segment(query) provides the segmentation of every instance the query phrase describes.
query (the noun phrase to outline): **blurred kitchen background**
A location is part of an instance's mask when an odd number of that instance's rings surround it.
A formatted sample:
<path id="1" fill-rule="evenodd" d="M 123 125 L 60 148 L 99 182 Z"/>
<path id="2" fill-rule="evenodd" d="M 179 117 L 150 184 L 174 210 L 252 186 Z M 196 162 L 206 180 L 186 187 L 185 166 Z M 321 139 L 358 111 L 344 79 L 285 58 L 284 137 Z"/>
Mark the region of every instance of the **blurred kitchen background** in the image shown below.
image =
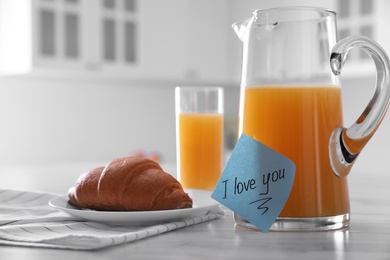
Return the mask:
<path id="1" fill-rule="evenodd" d="M 322 7 L 338 11 L 339 39 L 349 35 L 364 34 L 376 40 L 390 53 L 390 39 L 389 24 L 390 1 L 385 0 L 140 0 L 0 0 L 0 176 L 24 167 L 39 169 L 53 165 L 53 174 L 61 172 L 58 165 L 63 165 L 64 173 L 68 164 L 94 165 L 141 150 L 147 153 L 159 153 L 162 163 L 172 165 L 176 162 L 175 139 L 174 86 L 215 85 L 225 87 L 225 145 L 227 157 L 234 145 L 237 134 L 237 125 L 241 61 L 241 43 L 231 28 L 233 22 L 248 18 L 255 9 L 283 6 L 302 5 Z M 352 51 L 342 76 L 345 124 L 349 127 L 363 110 L 374 92 L 375 70 L 373 63 L 363 52 Z M 355 168 L 370 174 L 374 171 L 387 172 L 390 165 L 390 120 L 388 116 L 356 163 Z"/>

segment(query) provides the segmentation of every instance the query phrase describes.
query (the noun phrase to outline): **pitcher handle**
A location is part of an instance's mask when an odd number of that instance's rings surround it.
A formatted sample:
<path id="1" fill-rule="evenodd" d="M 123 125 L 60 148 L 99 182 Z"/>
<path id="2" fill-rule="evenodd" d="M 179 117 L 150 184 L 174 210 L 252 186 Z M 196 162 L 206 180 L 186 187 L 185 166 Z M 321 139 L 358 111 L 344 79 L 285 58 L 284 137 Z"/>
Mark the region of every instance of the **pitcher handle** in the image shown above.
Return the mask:
<path id="1" fill-rule="evenodd" d="M 335 75 L 339 75 L 342 69 L 348 53 L 354 47 L 362 48 L 374 61 L 376 68 L 377 74 L 375 91 L 370 101 L 364 111 L 353 125 L 348 128 L 340 126 L 333 130 L 329 143 L 329 153 L 331 165 L 335 174 L 340 177 L 344 177 L 348 175 L 354 163 L 356 158 L 375 132 L 383 119 L 389 106 L 390 90 L 389 74 L 390 62 L 388 57 L 381 46 L 369 38 L 363 36 L 347 37 L 340 41 L 333 47 L 330 58 L 331 69 Z"/>

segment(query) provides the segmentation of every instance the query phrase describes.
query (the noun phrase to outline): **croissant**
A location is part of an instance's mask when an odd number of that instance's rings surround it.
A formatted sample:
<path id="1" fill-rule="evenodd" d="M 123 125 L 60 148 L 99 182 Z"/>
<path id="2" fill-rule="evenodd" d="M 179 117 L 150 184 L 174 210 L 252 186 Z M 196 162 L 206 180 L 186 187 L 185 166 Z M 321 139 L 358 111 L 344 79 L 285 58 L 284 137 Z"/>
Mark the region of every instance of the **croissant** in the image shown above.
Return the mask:
<path id="1" fill-rule="evenodd" d="M 119 211 L 142 211 L 192 208 L 192 199 L 184 191 L 180 183 L 173 177 L 169 174 L 163 171 L 159 164 L 149 159 L 140 157 L 122 157 L 112 161 L 104 167 L 96 168 L 81 175 L 76 182 L 75 186 L 69 189 L 68 194 L 69 202 L 79 208 L 83 208 L 96 210 Z"/>

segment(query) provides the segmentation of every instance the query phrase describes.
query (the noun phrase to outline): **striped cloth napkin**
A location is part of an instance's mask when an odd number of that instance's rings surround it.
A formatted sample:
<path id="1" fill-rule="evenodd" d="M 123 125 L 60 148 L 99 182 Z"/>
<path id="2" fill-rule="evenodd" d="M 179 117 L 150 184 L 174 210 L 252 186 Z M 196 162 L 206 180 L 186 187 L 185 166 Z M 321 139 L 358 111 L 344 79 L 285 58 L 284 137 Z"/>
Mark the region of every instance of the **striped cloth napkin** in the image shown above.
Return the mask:
<path id="1" fill-rule="evenodd" d="M 113 226 L 101 223 L 86 221 L 75 218 L 64 212 L 56 210 L 47 204 L 50 200 L 60 195 L 53 194 L 25 191 L 8 190 L 0 189 L 0 244 L 11 245 L 82 250 L 93 250 L 102 248 L 131 242 L 143 239 L 170 231 L 217 219 L 223 216 L 223 211 L 219 209 L 197 217 L 193 217 L 176 222 L 166 223 L 150 226 L 135 227 L 123 226 Z"/>

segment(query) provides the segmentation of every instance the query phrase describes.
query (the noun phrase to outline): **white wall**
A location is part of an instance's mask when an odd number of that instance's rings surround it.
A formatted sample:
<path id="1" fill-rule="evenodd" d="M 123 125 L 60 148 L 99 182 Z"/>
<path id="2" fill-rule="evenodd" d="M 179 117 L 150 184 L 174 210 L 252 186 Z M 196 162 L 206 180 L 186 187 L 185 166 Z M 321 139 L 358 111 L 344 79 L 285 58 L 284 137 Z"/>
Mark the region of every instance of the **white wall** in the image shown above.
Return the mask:
<path id="1" fill-rule="evenodd" d="M 83 82 L 79 83 L 62 81 L 0 79 L 0 164 L 25 164 L 82 161 L 94 161 L 105 160 L 128 154 L 134 150 L 142 148 L 147 151 L 160 151 L 167 160 L 173 160 L 175 134 L 174 101 L 174 94 L 173 87 L 165 86 L 137 86 L 133 85 Z"/>
<path id="2" fill-rule="evenodd" d="M 176 162 L 175 139 L 174 91 L 175 82 L 158 82 L 140 83 L 88 80 L 52 79 L 48 80 L 26 77 L 21 79 L 15 78 L 0 78 L 0 166 L 75 162 L 108 161 L 119 156 L 127 155 L 136 150 L 141 149 L 147 152 L 159 151 L 164 162 Z M 226 103 L 226 116 L 236 118 L 238 105 L 238 89 L 225 88 Z"/>

